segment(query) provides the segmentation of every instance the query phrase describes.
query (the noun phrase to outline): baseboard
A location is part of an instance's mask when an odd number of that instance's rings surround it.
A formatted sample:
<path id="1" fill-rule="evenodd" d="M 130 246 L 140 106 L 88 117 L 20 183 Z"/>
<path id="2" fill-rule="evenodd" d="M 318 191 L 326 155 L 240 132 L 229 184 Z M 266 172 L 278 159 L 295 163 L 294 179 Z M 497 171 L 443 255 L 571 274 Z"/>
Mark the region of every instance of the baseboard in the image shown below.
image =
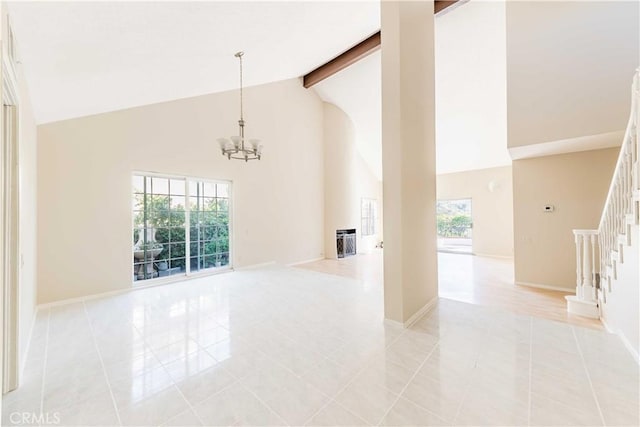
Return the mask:
<path id="1" fill-rule="evenodd" d="M 29 330 L 25 352 L 20 361 L 19 372 L 19 383 L 21 378 L 22 378 L 24 374 L 24 370 L 26 366 L 27 358 L 29 353 L 32 340 L 33 332 L 39 309 L 37 305 L 34 308 L 34 312 L 32 318 L 31 325 Z"/>
<path id="2" fill-rule="evenodd" d="M 409 328 L 424 316 L 431 308 L 435 306 L 439 298 L 436 296 L 429 301 L 421 308 L 408 319 L 404 322 L 400 322 L 392 319 L 385 318 L 384 323 L 396 326 L 401 326 L 404 328 Z"/>
<path id="3" fill-rule="evenodd" d="M 568 288 L 557 286 L 552 285 L 540 284 L 524 282 L 515 282 L 516 285 L 521 286 L 530 287 L 548 290 L 559 291 L 567 293 L 573 293 L 575 292 L 575 288 Z"/>
<path id="4" fill-rule="evenodd" d="M 308 263 L 324 260 L 326 258 L 324 256 L 316 258 L 300 261 L 288 264 L 287 265 L 288 267 L 292 267 Z"/>
<path id="5" fill-rule="evenodd" d="M 37 310 L 39 310 L 56 307 L 63 306 L 76 303 L 88 301 L 89 300 L 102 298 L 121 294 L 141 289 L 145 289 L 151 287 L 160 286 L 167 283 L 158 283 L 154 284 L 132 288 L 127 288 L 111 291 L 95 294 L 78 297 L 70 298 L 37 305 Z"/>
<path id="6" fill-rule="evenodd" d="M 479 253 L 475 253 L 476 256 L 482 257 L 499 259 L 508 260 L 512 260 L 514 259 L 513 255 L 508 256 L 502 255 L 489 254 Z"/>
<path id="7" fill-rule="evenodd" d="M 429 301 L 420 309 L 413 315 L 403 323 L 404 328 L 408 328 L 410 327 L 419 320 L 434 306 L 435 306 L 439 298 L 436 296 Z"/>
<path id="8" fill-rule="evenodd" d="M 186 276 L 173 276 L 146 284 L 141 284 L 126 288 L 78 297 L 65 299 L 37 305 L 36 309 L 43 309 L 67 305 L 121 294 L 150 288 L 172 284 L 188 280 L 195 280 L 226 273 L 232 272 L 240 269 L 235 269 L 230 267 L 214 271 L 207 271 L 200 273 L 196 273 Z M 261 265 L 243 267 L 239 270 L 253 268 Z M 273 264 L 274 262 L 264 263 L 266 264 Z"/>
<path id="9" fill-rule="evenodd" d="M 607 323 L 605 317 L 600 319 L 603 324 L 607 332 L 617 335 L 621 340 L 626 349 L 627 349 L 634 360 L 640 366 L 640 354 L 636 351 L 628 340 L 625 335 L 621 334 L 618 330 L 612 329 L 608 323 Z"/>
<path id="10" fill-rule="evenodd" d="M 241 267 L 235 268 L 233 269 L 236 271 L 250 270 L 268 266 L 276 264 L 276 262 L 274 261 L 269 261 L 267 262 L 253 264 Z"/>

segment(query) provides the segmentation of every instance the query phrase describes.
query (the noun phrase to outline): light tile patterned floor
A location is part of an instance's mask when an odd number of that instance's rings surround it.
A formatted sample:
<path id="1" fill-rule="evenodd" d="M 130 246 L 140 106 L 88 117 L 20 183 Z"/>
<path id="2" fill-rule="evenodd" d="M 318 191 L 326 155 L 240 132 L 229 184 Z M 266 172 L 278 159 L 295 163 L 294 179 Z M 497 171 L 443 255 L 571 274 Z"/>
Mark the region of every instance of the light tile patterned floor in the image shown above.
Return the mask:
<path id="1" fill-rule="evenodd" d="M 638 425 L 638 367 L 617 338 L 604 332 L 441 298 L 436 308 L 408 330 L 382 322 L 382 289 L 378 284 L 293 268 L 273 267 L 225 274 L 40 311 L 38 315 L 22 387 L 3 398 L 3 425 L 12 425 L 13 420 L 23 421 L 22 414 L 39 414 L 63 425 L 209 426 L 228 425 L 525 425 Z"/>

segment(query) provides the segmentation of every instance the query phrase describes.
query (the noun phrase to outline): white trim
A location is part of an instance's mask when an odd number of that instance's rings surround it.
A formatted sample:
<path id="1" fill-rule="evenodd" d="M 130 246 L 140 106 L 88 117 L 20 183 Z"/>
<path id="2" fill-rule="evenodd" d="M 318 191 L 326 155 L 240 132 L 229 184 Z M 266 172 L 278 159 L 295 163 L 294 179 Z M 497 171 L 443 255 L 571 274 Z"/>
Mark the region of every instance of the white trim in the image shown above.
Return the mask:
<path id="1" fill-rule="evenodd" d="M 301 261 L 294 262 L 286 265 L 289 267 L 292 267 L 304 264 L 318 261 L 326 259 L 323 255 L 322 257 L 315 258 Z"/>
<path id="2" fill-rule="evenodd" d="M 512 260 L 514 259 L 513 255 L 496 255 L 490 254 L 476 253 L 473 255 L 480 257 L 492 258 L 508 260 Z"/>
<path id="3" fill-rule="evenodd" d="M 608 332 L 614 334 L 620 338 L 623 344 L 629 352 L 632 357 L 637 364 L 640 365 L 640 355 L 636 351 L 628 340 L 623 334 L 618 331 L 611 328 L 604 317 L 599 318 Z"/>
<path id="4" fill-rule="evenodd" d="M 408 319 L 403 324 L 404 328 L 409 328 L 424 316 L 431 308 L 435 306 L 438 300 L 438 295 L 429 301 L 421 308 Z"/>
<path id="5" fill-rule="evenodd" d="M 2 145 L 3 152 L 1 157 L 3 165 L 2 188 L 2 216 L 3 238 L 2 264 L 8 270 L 0 269 L 2 274 L 3 316 L 2 349 L 4 356 L 8 353 L 11 357 L 0 357 L 2 364 L 2 391 L 7 392 L 17 388 L 20 382 L 21 364 L 20 355 L 21 339 L 20 334 L 21 326 L 20 317 L 22 272 L 20 235 L 21 227 L 20 204 L 21 195 L 20 164 L 20 124 L 21 120 L 20 107 L 21 103 L 18 94 L 19 87 L 12 62 L 8 60 L 8 56 L 3 43 L 1 64 L 2 70 L 2 136 L 3 141 L 7 133 L 7 128 L 11 133 L 10 140 L 6 142 L 7 146 Z M 4 108 L 10 108 L 12 120 L 9 127 L 4 128 L 6 116 Z"/>
<path id="6" fill-rule="evenodd" d="M 428 301 L 427 303 L 411 316 L 406 321 L 402 322 L 387 318 L 384 319 L 384 323 L 391 325 L 397 326 L 401 326 L 406 329 L 409 328 L 419 320 L 432 308 L 438 303 L 439 297 L 437 296 Z"/>
<path id="7" fill-rule="evenodd" d="M 202 182 L 214 184 L 225 184 L 228 188 L 228 243 L 229 263 L 223 267 L 226 270 L 234 270 L 234 252 L 233 211 L 234 213 L 233 181 L 221 179 L 196 177 L 188 175 L 178 175 L 152 171 L 147 171 L 133 170 L 131 173 L 132 178 L 137 176 L 145 179 L 146 177 L 185 181 L 185 272 L 181 275 L 176 275 L 176 277 L 200 277 L 207 274 L 203 271 L 191 272 L 190 261 L 191 257 L 190 248 L 190 202 L 191 197 L 189 183 L 193 182 L 197 183 Z M 143 281 L 152 281 L 160 283 L 169 283 L 174 282 L 167 277 L 163 278 L 155 277 L 157 278 L 145 279 Z M 135 230 L 135 216 L 132 209 L 131 214 L 131 230 Z M 131 264 L 131 272 L 130 277 L 135 276 L 135 262 Z M 131 287 L 140 287 L 137 280 L 132 280 Z M 217 272 L 212 271 L 211 274 L 217 274 Z M 219 272 L 219 267 L 215 269 Z"/>
<path id="8" fill-rule="evenodd" d="M 385 317 L 383 323 L 391 326 L 400 327 L 404 327 L 404 324 L 401 322 L 394 320 L 386 318 Z"/>
<path id="9" fill-rule="evenodd" d="M 620 130 L 611 132 L 565 139 L 547 142 L 537 143 L 514 147 L 510 147 L 508 150 L 512 160 L 516 160 L 539 157 L 578 152 L 618 147 L 621 145 L 626 131 Z"/>
<path id="10" fill-rule="evenodd" d="M 515 282 L 516 285 L 521 286 L 530 287 L 548 290 L 559 291 L 569 293 L 574 293 L 575 291 L 575 287 L 569 288 L 558 286 L 542 284 L 531 283 L 525 282 Z"/>
<path id="11" fill-rule="evenodd" d="M 276 262 L 274 261 L 268 261 L 266 262 L 260 263 L 244 266 L 239 267 L 234 269 L 235 271 L 239 271 L 255 269 L 259 268 L 276 264 Z"/>
<path id="12" fill-rule="evenodd" d="M 25 353 L 20 361 L 20 374 L 19 378 L 21 379 L 23 377 L 29 352 L 30 350 L 30 346 L 32 341 L 33 331 L 36 323 L 37 315 L 39 310 L 36 304 L 34 311 L 29 332 L 27 339 L 27 344 L 25 349 Z"/>
<path id="13" fill-rule="evenodd" d="M 116 290 L 66 299 L 37 305 L 37 310 L 65 305 L 122 294 L 149 288 L 168 285 L 186 281 L 194 280 L 225 273 L 230 273 L 235 270 L 231 268 L 218 268 L 211 271 L 203 271 L 198 274 L 193 274 L 189 276 L 181 275 L 169 276 L 159 281 L 156 279 L 143 280 L 142 282 L 152 282 L 133 287 L 128 287 Z"/>

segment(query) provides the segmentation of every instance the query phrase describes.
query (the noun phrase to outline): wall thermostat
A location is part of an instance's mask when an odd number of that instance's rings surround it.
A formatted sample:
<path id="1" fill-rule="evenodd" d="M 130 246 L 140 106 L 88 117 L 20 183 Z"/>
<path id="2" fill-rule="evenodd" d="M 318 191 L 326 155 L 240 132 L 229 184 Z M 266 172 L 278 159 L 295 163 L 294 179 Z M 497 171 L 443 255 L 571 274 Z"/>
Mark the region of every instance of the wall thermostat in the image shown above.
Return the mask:
<path id="1" fill-rule="evenodd" d="M 554 209 L 555 209 L 553 205 L 546 205 L 543 207 L 543 211 L 545 212 L 549 212 L 549 213 L 554 211 Z"/>

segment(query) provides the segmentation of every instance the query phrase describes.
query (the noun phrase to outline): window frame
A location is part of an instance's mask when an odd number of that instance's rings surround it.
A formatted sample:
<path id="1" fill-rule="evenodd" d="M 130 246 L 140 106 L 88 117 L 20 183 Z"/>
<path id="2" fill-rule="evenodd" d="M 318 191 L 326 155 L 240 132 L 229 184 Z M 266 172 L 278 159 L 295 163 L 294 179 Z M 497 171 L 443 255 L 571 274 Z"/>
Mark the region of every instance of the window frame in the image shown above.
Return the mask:
<path id="1" fill-rule="evenodd" d="M 130 175 L 129 186 L 129 190 L 130 196 L 133 195 L 132 181 L 135 176 L 179 180 L 184 180 L 185 186 L 185 273 L 173 275 L 165 277 L 159 277 L 141 280 L 137 280 L 133 279 L 135 269 L 134 262 L 131 263 L 130 277 L 132 278 L 132 286 L 139 288 L 148 285 L 176 282 L 189 278 L 194 278 L 218 274 L 234 270 L 234 240 L 233 207 L 234 203 L 233 192 L 233 181 L 229 180 L 198 177 L 187 175 L 180 175 L 167 173 L 133 170 Z M 191 210 L 190 201 L 190 184 L 196 184 L 200 182 L 214 184 L 226 184 L 228 187 L 228 229 L 229 263 L 224 266 L 212 268 L 208 268 L 191 271 L 191 267 L 190 262 L 191 258 L 190 249 L 191 244 L 190 231 L 191 218 L 190 217 Z M 133 205 L 130 210 L 130 234 L 135 228 L 135 217 Z M 128 239 L 131 241 L 131 234 Z"/>
<path id="2" fill-rule="evenodd" d="M 378 206 L 378 200 L 375 198 L 362 197 L 361 200 L 361 237 L 373 236 L 377 235 L 378 229 L 377 224 L 378 214 L 377 216 Z M 371 233 L 364 225 L 364 221 L 367 220 L 371 226 Z M 367 213 L 370 215 L 365 215 L 365 203 L 367 203 Z"/>

